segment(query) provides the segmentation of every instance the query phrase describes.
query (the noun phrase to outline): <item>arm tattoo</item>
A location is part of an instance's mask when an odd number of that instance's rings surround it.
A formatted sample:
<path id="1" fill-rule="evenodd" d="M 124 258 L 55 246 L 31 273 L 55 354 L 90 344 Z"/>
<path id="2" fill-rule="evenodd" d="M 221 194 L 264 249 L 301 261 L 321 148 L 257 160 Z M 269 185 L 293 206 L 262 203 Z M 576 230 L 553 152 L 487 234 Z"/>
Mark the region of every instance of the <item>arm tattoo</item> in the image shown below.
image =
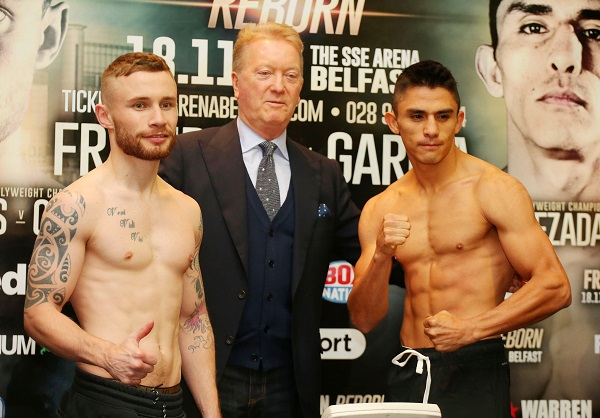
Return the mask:
<path id="1" fill-rule="evenodd" d="M 210 327 L 205 321 L 206 316 L 204 316 L 207 312 L 206 306 L 203 304 L 199 306 L 196 303 L 196 308 L 190 316 L 184 323 L 184 327 L 186 330 L 194 333 L 199 331 L 204 334 Z"/>
<path id="2" fill-rule="evenodd" d="M 194 252 L 194 256 L 188 270 L 185 274 L 185 278 L 189 280 L 193 283 L 195 290 L 198 299 L 203 300 L 204 296 L 204 290 L 202 285 L 201 278 L 199 260 L 199 251 L 201 239 L 197 239 Z M 202 221 L 199 226 L 199 236 L 202 237 Z"/>
<path id="3" fill-rule="evenodd" d="M 210 349 L 213 345 L 212 329 L 205 303 L 202 301 L 200 305 L 196 304 L 196 308 L 183 325 L 183 329 L 187 331 L 195 334 L 193 338 L 194 343 L 188 346 L 188 350 L 195 352 L 196 350 L 201 348 L 206 349 Z"/>
<path id="4" fill-rule="evenodd" d="M 183 325 L 183 329 L 194 334 L 201 333 L 194 336 L 194 343 L 187 348 L 191 351 L 202 348 L 207 349 L 212 347 L 212 329 L 207 310 L 204 294 L 204 290 L 201 278 L 199 259 L 199 250 L 203 229 L 202 220 L 198 227 L 198 238 L 196 242 L 194 257 L 184 277 L 193 284 L 198 301 L 195 305 L 195 309 Z"/>
<path id="5" fill-rule="evenodd" d="M 204 336 L 195 336 L 194 339 L 194 344 L 190 345 L 187 350 L 194 352 L 198 349 L 202 348 L 207 349 L 211 347 L 212 345 L 210 341 Z"/>
<path id="6" fill-rule="evenodd" d="M 62 192 L 72 198 L 60 200 L 56 199 L 51 200 L 46 209 L 40 225 L 40 233 L 36 240 L 28 274 L 28 282 L 25 309 L 40 303 L 46 303 L 51 299 L 56 305 L 60 306 L 65 302 L 66 294 L 66 289 L 64 285 L 68 280 L 71 269 L 72 262 L 68 247 L 77 231 L 77 224 L 85 210 L 86 204 L 84 198 L 78 193 L 67 190 Z"/>

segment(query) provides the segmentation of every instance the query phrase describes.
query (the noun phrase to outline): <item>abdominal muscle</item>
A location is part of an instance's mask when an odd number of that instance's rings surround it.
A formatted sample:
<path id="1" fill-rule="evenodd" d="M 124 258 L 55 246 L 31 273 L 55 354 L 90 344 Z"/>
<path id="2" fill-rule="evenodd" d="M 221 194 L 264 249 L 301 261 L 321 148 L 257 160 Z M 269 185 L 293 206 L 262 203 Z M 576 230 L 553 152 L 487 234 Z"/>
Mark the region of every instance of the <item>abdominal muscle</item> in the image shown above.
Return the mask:
<path id="1" fill-rule="evenodd" d="M 444 310 L 461 319 L 468 319 L 494 308 L 501 303 L 512 280 L 513 269 L 503 256 L 495 258 L 481 257 L 475 250 L 466 253 L 437 256 L 434 261 L 413 262 L 405 268 L 406 293 L 401 334 L 401 341 L 404 346 L 415 348 L 433 347 L 432 343 L 424 333 L 423 320 Z"/>
<path id="2" fill-rule="evenodd" d="M 98 276 L 88 274 L 80 278 L 76 291 L 71 299 L 77 315 L 81 328 L 90 334 L 118 345 L 149 322 L 155 321 L 151 332 L 140 340 L 139 347 L 143 350 L 153 353 L 157 359 L 153 372 L 149 373 L 142 381 L 142 385 L 154 387 L 160 385 L 167 387 L 175 385 L 181 381 L 181 357 L 178 340 L 182 285 L 180 276 L 169 281 L 169 274 L 152 274 L 152 272 L 126 271 L 117 272 L 113 269 L 109 274 L 103 273 Z M 80 363 L 78 367 L 87 372 L 103 377 L 112 378 L 108 371 L 98 366 Z"/>

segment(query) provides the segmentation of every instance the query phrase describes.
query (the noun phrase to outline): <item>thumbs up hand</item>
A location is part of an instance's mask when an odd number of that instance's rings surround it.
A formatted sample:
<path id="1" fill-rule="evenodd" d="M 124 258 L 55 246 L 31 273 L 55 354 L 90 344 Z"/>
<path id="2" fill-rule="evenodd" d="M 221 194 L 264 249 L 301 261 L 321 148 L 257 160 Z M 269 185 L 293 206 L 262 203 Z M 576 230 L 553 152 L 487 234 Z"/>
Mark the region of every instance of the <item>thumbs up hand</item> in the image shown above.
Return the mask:
<path id="1" fill-rule="evenodd" d="M 150 321 L 142 327 L 130 335 L 118 345 L 113 346 L 107 355 L 107 365 L 106 369 L 111 375 L 115 379 L 125 384 L 131 385 L 140 384 L 143 378 L 154 370 L 154 366 L 157 362 L 157 358 L 154 354 L 141 349 L 139 345 L 140 341 L 150 333 L 154 326 L 154 321 Z"/>

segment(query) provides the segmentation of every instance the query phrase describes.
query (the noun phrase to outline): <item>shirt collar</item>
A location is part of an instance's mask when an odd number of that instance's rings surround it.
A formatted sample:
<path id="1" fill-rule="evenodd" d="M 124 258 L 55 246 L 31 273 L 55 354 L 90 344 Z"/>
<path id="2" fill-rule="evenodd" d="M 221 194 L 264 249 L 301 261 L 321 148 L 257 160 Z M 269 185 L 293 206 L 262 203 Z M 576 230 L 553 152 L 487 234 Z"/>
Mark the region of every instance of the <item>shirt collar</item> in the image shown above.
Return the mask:
<path id="1" fill-rule="evenodd" d="M 255 132 L 238 117 L 237 120 L 237 125 L 240 138 L 242 153 L 243 154 L 258 146 L 266 139 L 263 138 Z M 278 149 L 285 159 L 289 161 L 286 138 L 286 129 L 285 131 L 278 137 L 270 141 L 277 145 Z"/>

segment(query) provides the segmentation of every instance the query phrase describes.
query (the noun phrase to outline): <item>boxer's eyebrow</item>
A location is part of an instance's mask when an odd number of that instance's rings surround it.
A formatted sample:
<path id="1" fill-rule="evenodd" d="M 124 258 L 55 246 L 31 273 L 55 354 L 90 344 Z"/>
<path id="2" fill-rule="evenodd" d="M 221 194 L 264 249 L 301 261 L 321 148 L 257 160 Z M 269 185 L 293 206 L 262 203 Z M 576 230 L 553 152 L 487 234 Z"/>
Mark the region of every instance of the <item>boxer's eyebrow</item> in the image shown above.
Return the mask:
<path id="1" fill-rule="evenodd" d="M 584 9 L 579 12 L 578 16 L 578 20 L 600 20 L 600 9 Z"/>
<path id="2" fill-rule="evenodd" d="M 523 2 L 518 1 L 512 3 L 507 10 L 507 14 L 514 12 L 521 12 L 526 14 L 539 15 L 544 15 L 551 14 L 553 11 L 552 7 L 548 5 L 538 4 L 527 4 Z"/>

